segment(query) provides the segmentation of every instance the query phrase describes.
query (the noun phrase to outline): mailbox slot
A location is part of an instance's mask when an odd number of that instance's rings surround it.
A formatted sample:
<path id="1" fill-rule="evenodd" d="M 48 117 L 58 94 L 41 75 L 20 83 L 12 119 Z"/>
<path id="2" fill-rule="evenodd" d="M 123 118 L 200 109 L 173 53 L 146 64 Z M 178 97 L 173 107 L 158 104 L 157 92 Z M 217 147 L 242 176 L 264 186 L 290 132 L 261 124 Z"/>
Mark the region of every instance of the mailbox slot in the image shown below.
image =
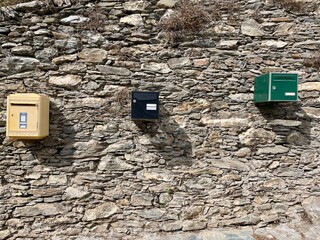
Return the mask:
<path id="1" fill-rule="evenodd" d="M 144 120 L 146 121 L 159 119 L 159 93 L 157 92 L 142 92 L 134 91 L 132 92 L 131 101 L 131 118 L 134 120 Z"/>
<path id="2" fill-rule="evenodd" d="M 37 104 L 25 104 L 15 103 L 11 103 L 11 106 L 37 106 Z"/>

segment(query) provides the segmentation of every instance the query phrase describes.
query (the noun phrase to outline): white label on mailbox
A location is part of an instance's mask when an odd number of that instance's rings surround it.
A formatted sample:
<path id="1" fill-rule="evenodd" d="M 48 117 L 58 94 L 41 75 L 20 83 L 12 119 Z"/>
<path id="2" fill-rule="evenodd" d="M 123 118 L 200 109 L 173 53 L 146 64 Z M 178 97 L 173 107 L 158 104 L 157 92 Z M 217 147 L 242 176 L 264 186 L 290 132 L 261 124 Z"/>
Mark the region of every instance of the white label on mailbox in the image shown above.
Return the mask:
<path id="1" fill-rule="evenodd" d="M 296 95 L 295 92 L 285 92 L 285 96 L 295 96 Z"/>
<path id="2" fill-rule="evenodd" d="M 19 123 L 19 128 L 22 129 L 26 129 L 27 127 L 27 113 L 25 112 L 20 112 Z"/>
<path id="3" fill-rule="evenodd" d="M 146 110 L 157 110 L 157 104 L 146 104 Z"/>

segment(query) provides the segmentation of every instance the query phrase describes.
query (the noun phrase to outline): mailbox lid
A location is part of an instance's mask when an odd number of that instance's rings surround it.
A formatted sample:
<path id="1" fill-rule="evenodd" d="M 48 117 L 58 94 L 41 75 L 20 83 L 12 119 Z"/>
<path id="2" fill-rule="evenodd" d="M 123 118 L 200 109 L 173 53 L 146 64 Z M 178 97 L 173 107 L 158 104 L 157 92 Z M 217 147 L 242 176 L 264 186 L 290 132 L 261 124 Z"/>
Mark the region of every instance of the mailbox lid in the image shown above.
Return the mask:
<path id="1" fill-rule="evenodd" d="M 10 94 L 8 97 L 8 102 L 13 103 L 31 103 L 39 101 L 44 98 L 49 98 L 46 96 L 41 94 L 27 93 L 18 93 L 14 94 Z"/>
<path id="2" fill-rule="evenodd" d="M 272 101 L 297 101 L 298 99 L 298 75 L 293 73 L 269 73 L 271 74 L 270 79 L 271 79 L 270 100 Z"/>
<path id="3" fill-rule="evenodd" d="M 158 119 L 159 117 L 159 92 L 142 92 L 134 91 L 132 92 L 131 105 L 131 119 L 149 120 Z"/>
<path id="4" fill-rule="evenodd" d="M 158 103 L 159 97 L 159 92 L 137 92 L 133 91 L 132 94 L 132 99 L 135 99 L 139 101 L 157 101 Z"/>

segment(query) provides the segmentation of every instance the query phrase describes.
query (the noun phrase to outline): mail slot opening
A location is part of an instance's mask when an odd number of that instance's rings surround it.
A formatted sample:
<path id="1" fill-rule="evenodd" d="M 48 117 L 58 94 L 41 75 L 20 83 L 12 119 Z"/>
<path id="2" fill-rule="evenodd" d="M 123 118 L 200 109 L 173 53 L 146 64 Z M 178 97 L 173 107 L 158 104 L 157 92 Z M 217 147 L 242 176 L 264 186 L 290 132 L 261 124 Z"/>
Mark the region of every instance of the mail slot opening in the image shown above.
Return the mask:
<path id="1" fill-rule="evenodd" d="M 11 106 L 37 106 L 37 104 L 33 104 L 23 103 L 11 103 Z"/>

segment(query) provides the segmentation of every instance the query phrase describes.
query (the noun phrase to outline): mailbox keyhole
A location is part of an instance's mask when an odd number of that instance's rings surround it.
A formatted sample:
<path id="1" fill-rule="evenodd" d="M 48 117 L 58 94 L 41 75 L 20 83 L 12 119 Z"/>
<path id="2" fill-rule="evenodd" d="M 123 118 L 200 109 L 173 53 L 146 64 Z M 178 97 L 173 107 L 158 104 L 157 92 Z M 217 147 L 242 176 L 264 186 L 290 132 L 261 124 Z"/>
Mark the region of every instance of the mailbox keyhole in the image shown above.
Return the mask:
<path id="1" fill-rule="evenodd" d="M 276 90 L 276 86 L 272 86 L 272 89 L 275 90 Z"/>

